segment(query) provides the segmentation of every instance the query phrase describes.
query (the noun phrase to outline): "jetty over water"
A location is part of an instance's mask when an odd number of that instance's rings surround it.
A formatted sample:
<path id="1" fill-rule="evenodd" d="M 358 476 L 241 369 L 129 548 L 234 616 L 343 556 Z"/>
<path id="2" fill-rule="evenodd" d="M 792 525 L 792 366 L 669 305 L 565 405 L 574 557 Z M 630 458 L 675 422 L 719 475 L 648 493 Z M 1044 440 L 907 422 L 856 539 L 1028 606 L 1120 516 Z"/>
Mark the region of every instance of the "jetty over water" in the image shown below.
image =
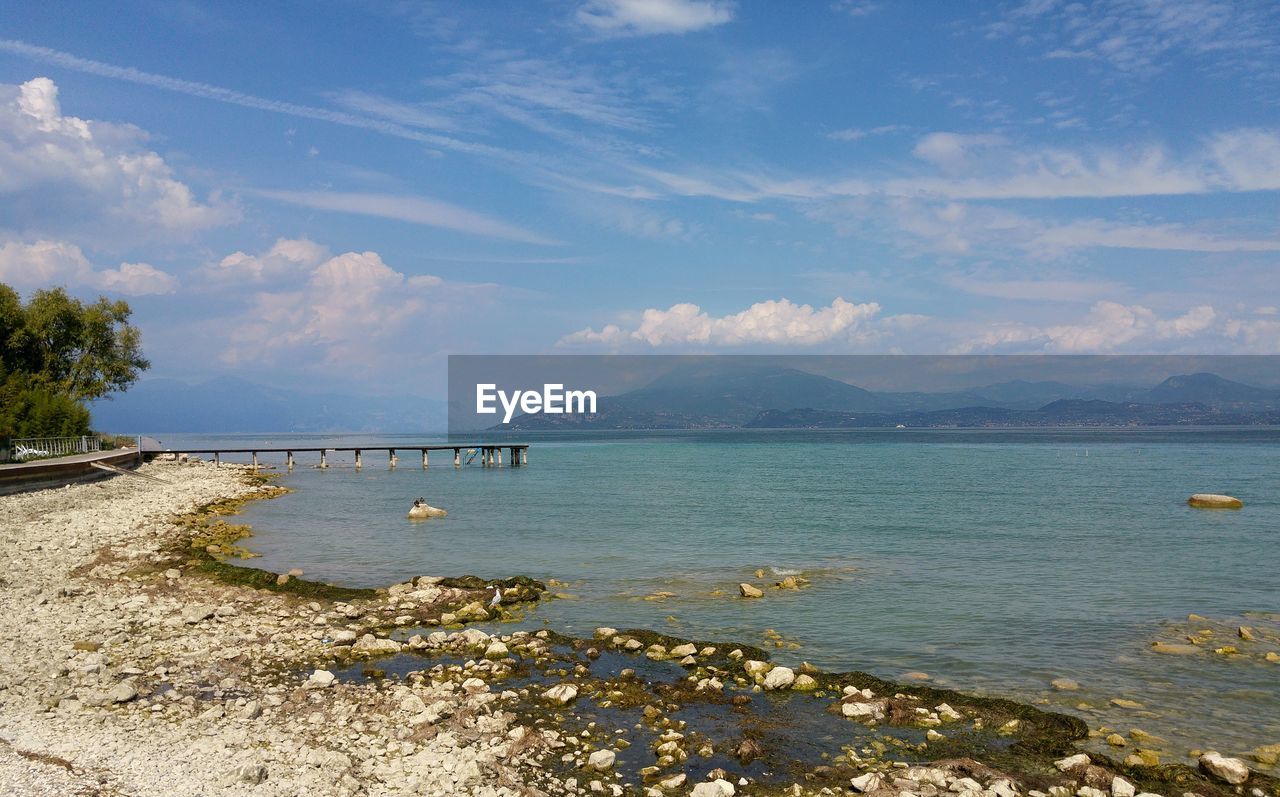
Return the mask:
<path id="1" fill-rule="evenodd" d="M 520 443 L 490 444 L 479 443 L 472 445 L 450 444 L 419 444 L 388 446 L 312 447 L 267 447 L 245 448 L 187 448 L 180 451 L 184 454 L 206 454 L 212 456 L 215 464 L 220 464 L 221 456 L 231 454 L 250 455 L 253 468 L 259 467 L 259 454 L 284 454 L 287 468 L 295 468 L 297 454 L 318 454 L 318 468 L 329 468 L 328 455 L 337 452 L 354 452 L 355 468 L 363 467 L 363 454 L 372 451 L 378 452 L 387 451 L 387 463 L 392 469 L 399 464 L 399 452 L 416 452 L 420 455 L 421 467 L 426 470 L 429 466 L 429 455 L 431 451 L 452 452 L 452 464 L 457 469 L 478 459 L 482 467 L 504 467 L 503 449 L 509 452 L 509 466 L 514 467 L 527 466 L 529 445 Z"/>

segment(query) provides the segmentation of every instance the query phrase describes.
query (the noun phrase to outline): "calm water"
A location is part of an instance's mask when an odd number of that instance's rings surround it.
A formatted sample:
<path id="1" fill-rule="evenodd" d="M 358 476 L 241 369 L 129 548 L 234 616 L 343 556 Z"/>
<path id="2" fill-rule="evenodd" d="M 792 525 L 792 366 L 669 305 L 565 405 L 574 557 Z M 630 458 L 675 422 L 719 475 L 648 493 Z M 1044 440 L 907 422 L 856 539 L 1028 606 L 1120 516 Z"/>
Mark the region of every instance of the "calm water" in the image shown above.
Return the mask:
<path id="1" fill-rule="evenodd" d="M 1239 753 L 1280 739 L 1280 666 L 1249 657 L 1159 655 L 1148 651 L 1151 640 L 1182 641 L 1188 612 L 1280 633 L 1280 496 L 1277 483 L 1280 430 L 1169 431 L 732 433 L 630 436 L 606 441 L 567 437 L 534 437 L 527 469 L 454 468 L 443 454 L 423 473 L 412 451 L 390 472 L 383 452 L 367 452 L 362 472 L 347 466 L 315 471 L 308 454 L 284 481 L 295 493 L 247 508 L 258 565 L 276 571 L 301 566 L 311 578 L 374 587 L 419 574 L 527 575 L 566 582 L 565 598 L 540 605 L 529 621 L 580 634 L 598 625 L 656 628 L 695 638 L 725 638 L 761 643 L 767 628 L 799 646 L 777 649 L 775 659 L 895 676 L 920 670 L 951 686 L 1041 701 L 1126 732 L 1134 726 L 1166 737 L 1171 753 L 1208 745 Z M 803 592 L 769 591 L 761 601 L 736 598 L 736 583 L 778 581 L 772 570 L 803 573 L 813 584 Z M 1246 500 L 1243 512 L 1195 512 L 1183 503 L 1191 492 L 1227 492 Z M 344 445 L 422 440 L 421 438 L 251 438 L 259 444 Z M 404 514 L 419 495 L 451 512 L 447 519 L 411 523 Z M 1061 676 L 1080 681 L 1079 692 L 1052 693 L 1047 682 Z M 1115 696 L 1138 700 L 1144 710 L 1111 708 Z M 1221 631 L 1209 647 L 1240 642 Z"/>

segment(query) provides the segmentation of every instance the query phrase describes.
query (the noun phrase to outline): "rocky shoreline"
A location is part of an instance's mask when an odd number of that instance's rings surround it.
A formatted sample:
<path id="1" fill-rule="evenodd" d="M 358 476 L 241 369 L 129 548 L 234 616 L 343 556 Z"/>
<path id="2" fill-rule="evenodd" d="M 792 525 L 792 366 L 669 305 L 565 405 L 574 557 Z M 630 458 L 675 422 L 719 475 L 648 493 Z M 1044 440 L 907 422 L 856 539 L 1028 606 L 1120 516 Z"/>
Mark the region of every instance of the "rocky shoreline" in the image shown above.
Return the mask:
<path id="1" fill-rule="evenodd" d="M 245 528 L 225 521 L 242 503 L 281 492 L 239 466 L 156 462 L 141 469 L 164 483 L 129 478 L 0 498 L 0 592 L 10 610 L 0 616 L 0 777 L 12 794 L 186 795 L 595 794 L 697 795 L 862 793 L 924 797 L 946 793 L 969 797 L 1133 797 L 1139 794 L 1280 796 L 1276 780 L 1216 754 L 1203 757 L 1200 771 L 1180 766 L 1139 766 L 1078 753 L 1074 744 L 1088 732 L 1081 721 L 1009 701 L 984 699 L 921 685 L 895 685 L 866 675 L 774 666 L 762 650 L 718 641 L 683 640 L 638 630 L 598 629 L 594 639 L 574 639 L 546 631 L 490 634 L 463 624 L 495 619 L 541 594 L 544 586 L 528 579 L 418 578 L 380 590 L 353 590 L 310 582 L 301 573 L 271 574 L 234 563 Z"/>

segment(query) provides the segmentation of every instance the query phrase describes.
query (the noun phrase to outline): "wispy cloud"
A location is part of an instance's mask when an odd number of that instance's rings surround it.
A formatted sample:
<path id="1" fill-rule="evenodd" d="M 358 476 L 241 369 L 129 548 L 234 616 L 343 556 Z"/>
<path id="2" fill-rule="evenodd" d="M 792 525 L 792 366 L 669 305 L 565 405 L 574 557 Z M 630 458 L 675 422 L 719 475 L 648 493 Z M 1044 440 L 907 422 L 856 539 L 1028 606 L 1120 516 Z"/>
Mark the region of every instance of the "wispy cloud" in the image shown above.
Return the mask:
<path id="1" fill-rule="evenodd" d="M 587 0 L 576 12 L 576 21 L 599 36 L 632 36 L 662 34 L 684 34 L 711 28 L 728 22 L 733 18 L 734 4 L 728 0 Z"/>
<path id="2" fill-rule="evenodd" d="M 311 191 L 253 190 L 248 193 L 281 202 L 321 210 L 372 216 L 452 230 L 475 235 L 542 245 L 551 245 L 559 242 L 535 232 L 441 201 L 424 197 L 369 193 L 348 193 Z"/>
<path id="3" fill-rule="evenodd" d="M 0 40 L 0 50 L 76 71 L 252 109 L 368 130 L 445 149 L 474 154 L 506 157 L 507 153 L 499 148 L 415 130 L 393 121 L 285 101 L 262 98 L 227 88 L 172 77 L 80 57 L 64 52 L 15 40 Z"/>
<path id="4" fill-rule="evenodd" d="M 1206 2 L 1202 0 L 1104 0 L 1088 3 L 1030 0 L 1014 7 L 986 30 L 991 37 L 1018 37 L 1022 42 L 1043 48 L 1045 57 L 1083 59 L 1106 64 L 1121 72 L 1147 76 L 1162 71 L 1178 54 L 1198 57 L 1215 66 L 1239 67 L 1263 78 L 1274 78 L 1273 60 L 1280 46 L 1280 16 L 1274 3 L 1226 2 Z"/>
<path id="5" fill-rule="evenodd" d="M 868 128 L 847 128 L 826 133 L 826 137 L 833 140 L 850 142 L 857 141 L 870 137 L 889 134 L 908 130 L 908 126 L 897 124 L 891 124 Z"/>

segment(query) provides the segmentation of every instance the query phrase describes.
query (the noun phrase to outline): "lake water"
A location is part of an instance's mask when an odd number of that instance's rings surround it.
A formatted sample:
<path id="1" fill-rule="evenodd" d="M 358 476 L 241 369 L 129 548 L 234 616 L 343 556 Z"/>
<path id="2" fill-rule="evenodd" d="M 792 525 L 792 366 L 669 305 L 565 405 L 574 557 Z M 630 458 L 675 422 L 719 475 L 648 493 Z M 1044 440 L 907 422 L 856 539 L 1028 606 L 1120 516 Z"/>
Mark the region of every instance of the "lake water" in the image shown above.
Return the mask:
<path id="1" fill-rule="evenodd" d="M 563 599 L 544 602 L 526 620 L 580 635 L 599 625 L 655 628 L 680 636 L 776 644 L 775 660 L 865 671 L 891 678 L 918 670 L 947 686 L 1039 702 L 1126 733 L 1135 726 L 1168 740 L 1152 746 L 1178 756 L 1198 746 L 1239 753 L 1280 741 L 1280 665 L 1263 660 L 1263 651 L 1280 649 L 1280 429 L 1221 430 L 736 432 L 626 435 L 607 439 L 533 435 L 528 468 L 459 468 L 440 451 L 424 473 L 414 451 L 403 452 L 399 469 L 387 470 L 384 452 L 366 452 L 363 470 L 333 455 L 327 472 L 311 468 L 317 455 L 299 455 L 299 468 L 282 480 L 295 493 L 247 507 L 243 518 L 256 529 L 247 546 L 263 555 L 251 563 L 277 572 L 301 566 L 309 577 L 355 586 L 379 586 L 420 574 L 536 577 L 566 582 Z M 427 442 L 394 437 L 254 437 L 219 444 L 338 446 Z M 1192 511 L 1184 502 L 1192 492 L 1229 492 L 1247 502 L 1242 511 Z M 804 591 L 767 590 L 760 601 L 736 597 L 740 580 L 766 587 L 792 571 L 812 582 Z M 1215 628 L 1200 656 L 1151 653 L 1152 641 L 1185 642 L 1186 633 Z M 450 512 L 446 519 L 412 522 L 404 514 L 418 495 Z M 1048 682 L 1065 676 L 1081 683 L 1080 691 L 1056 692 Z M 1237 625 L 1253 626 L 1262 640 L 1246 644 L 1234 636 Z M 1141 709 L 1114 707 L 1112 697 L 1139 701 Z M 1241 656 L 1214 655 L 1211 650 L 1236 645 Z M 1186 622 L 1191 612 L 1221 623 Z M 195 441 L 165 439 L 175 449 Z"/>

